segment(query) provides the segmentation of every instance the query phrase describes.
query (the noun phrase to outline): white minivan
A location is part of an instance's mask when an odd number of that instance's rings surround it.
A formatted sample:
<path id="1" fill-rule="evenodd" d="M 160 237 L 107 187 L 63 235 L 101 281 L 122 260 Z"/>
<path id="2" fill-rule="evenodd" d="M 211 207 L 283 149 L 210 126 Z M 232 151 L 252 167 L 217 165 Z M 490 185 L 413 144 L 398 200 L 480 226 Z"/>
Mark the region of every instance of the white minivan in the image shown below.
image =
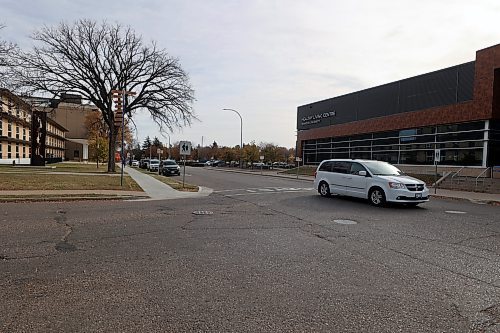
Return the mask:
<path id="1" fill-rule="evenodd" d="M 420 180 L 406 175 L 400 170 L 394 166 L 386 162 L 371 160 L 343 159 L 322 160 L 315 173 L 314 188 L 317 189 L 321 196 L 329 196 L 333 194 L 364 198 L 369 200 L 372 205 L 380 206 L 387 202 L 402 203 L 414 206 L 429 200 L 429 191 L 424 182 Z"/>

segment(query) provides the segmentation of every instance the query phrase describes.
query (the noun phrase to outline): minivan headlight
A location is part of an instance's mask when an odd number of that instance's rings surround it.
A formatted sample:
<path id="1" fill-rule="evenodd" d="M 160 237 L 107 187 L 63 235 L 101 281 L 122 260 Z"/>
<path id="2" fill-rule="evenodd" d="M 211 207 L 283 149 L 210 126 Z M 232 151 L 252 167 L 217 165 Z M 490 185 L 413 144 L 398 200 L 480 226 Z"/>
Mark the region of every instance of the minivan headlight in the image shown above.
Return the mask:
<path id="1" fill-rule="evenodd" d="M 389 182 L 389 187 L 395 189 L 405 189 L 406 187 L 403 183 L 393 182 Z"/>

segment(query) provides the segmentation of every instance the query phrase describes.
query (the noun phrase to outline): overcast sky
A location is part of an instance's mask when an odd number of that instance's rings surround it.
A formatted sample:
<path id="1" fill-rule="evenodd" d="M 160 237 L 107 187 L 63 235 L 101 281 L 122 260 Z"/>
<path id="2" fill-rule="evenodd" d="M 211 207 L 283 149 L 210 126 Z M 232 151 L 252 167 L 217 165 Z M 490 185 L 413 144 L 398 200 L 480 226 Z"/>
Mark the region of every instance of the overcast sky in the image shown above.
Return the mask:
<path id="1" fill-rule="evenodd" d="M 194 108 L 199 120 L 190 127 L 170 133 L 171 141 L 188 140 L 200 145 L 203 137 L 205 146 L 215 141 L 220 145 L 231 146 L 239 144 L 240 138 L 239 118 L 236 114 L 222 109 L 231 108 L 238 110 L 243 118 L 243 142 L 269 142 L 288 147 L 295 147 L 296 114 L 298 106 L 474 60 L 477 50 L 500 43 L 500 0 L 369 1 L 305 0 L 125 0 L 118 1 L 88 0 L 0 0 L 0 22 L 7 26 L 0 33 L 3 38 L 27 48 L 31 46 L 30 33 L 44 25 L 56 25 L 63 20 L 69 22 L 83 18 L 128 24 L 147 41 L 154 40 L 171 55 L 180 59 L 181 65 L 189 73 L 196 97 Z M 137 119 L 138 128 L 137 135 L 140 142 L 148 135 L 166 141 L 145 113 Z"/>

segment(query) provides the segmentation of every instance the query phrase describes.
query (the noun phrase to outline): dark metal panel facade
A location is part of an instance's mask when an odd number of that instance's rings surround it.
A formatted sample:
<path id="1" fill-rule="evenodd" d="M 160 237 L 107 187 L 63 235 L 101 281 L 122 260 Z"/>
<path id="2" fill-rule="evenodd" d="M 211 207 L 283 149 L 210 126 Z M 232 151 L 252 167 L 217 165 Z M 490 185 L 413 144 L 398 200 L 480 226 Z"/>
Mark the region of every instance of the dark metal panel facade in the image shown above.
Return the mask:
<path id="1" fill-rule="evenodd" d="M 461 102 L 468 101 L 473 99 L 473 91 L 475 68 L 475 62 L 471 62 L 458 66 L 458 83 L 457 102 Z"/>
<path id="2" fill-rule="evenodd" d="M 466 101 L 472 100 L 474 80 L 475 62 L 467 63 L 395 82 L 349 94 L 298 107 L 297 130 L 304 130 L 368 119 L 401 113 L 454 104 Z"/>
<path id="3" fill-rule="evenodd" d="M 361 91 L 357 94 L 358 98 L 358 116 L 356 120 L 361 120 L 384 116 L 397 113 L 398 111 L 398 97 L 399 83 L 395 82 L 374 88 Z"/>

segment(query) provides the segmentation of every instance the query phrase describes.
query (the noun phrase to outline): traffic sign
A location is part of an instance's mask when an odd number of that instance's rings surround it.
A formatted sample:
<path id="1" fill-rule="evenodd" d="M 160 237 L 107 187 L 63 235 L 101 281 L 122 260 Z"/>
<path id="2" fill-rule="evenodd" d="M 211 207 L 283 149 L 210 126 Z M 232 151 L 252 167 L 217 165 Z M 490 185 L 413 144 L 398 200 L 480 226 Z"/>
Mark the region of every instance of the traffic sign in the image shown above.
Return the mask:
<path id="1" fill-rule="evenodd" d="M 264 160 L 265 156 L 261 155 L 260 158 L 261 161 Z"/>
<path id="2" fill-rule="evenodd" d="M 439 163 L 440 162 L 440 158 L 441 150 L 439 149 L 435 149 L 435 156 L 434 161 L 435 163 Z"/>
<path id="3" fill-rule="evenodd" d="M 298 162 L 301 162 L 302 160 L 302 158 L 298 157 L 297 157 L 294 159 Z"/>
<path id="4" fill-rule="evenodd" d="M 191 142 L 189 141 L 180 141 L 180 155 L 186 155 L 184 156 L 191 155 L 191 148 L 192 150 Z"/>

